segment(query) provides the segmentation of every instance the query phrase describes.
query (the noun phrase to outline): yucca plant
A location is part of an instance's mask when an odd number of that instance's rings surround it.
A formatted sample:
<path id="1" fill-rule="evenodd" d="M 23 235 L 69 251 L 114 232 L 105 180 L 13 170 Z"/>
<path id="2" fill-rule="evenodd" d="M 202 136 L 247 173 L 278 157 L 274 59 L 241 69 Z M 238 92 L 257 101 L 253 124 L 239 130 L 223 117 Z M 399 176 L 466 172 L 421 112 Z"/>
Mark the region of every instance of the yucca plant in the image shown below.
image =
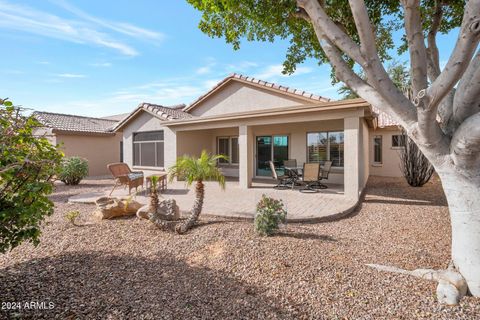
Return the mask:
<path id="1" fill-rule="evenodd" d="M 169 179 L 171 183 L 175 177 L 185 179 L 187 186 L 191 186 L 195 181 L 195 199 L 190 216 L 185 223 L 181 224 L 176 227 L 176 232 L 181 234 L 186 232 L 195 225 L 202 210 L 205 190 L 203 182 L 208 180 L 217 181 L 222 189 L 225 189 L 225 178 L 224 176 L 217 166 L 218 161 L 221 159 L 229 160 L 225 155 L 214 155 L 210 154 L 205 150 L 203 150 L 199 158 L 188 156 L 179 157 L 177 160 L 175 165 L 169 168 Z"/>

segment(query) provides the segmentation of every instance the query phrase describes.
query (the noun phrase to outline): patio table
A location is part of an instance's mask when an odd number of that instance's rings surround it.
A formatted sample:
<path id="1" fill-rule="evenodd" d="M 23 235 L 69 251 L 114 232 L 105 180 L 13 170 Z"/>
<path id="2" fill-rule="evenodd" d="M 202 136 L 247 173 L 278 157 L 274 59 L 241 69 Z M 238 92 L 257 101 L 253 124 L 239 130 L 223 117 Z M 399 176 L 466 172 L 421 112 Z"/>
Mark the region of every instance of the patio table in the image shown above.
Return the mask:
<path id="1" fill-rule="evenodd" d="M 150 190 L 152 185 L 151 179 L 154 175 L 155 176 L 159 178 L 158 185 L 159 183 L 159 188 L 161 191 L 165 191 L 167 187 L 167 173 L 161 173 L 157 174 L 153 174 L 146 177 L 146 186 L 148 190 Z"/>

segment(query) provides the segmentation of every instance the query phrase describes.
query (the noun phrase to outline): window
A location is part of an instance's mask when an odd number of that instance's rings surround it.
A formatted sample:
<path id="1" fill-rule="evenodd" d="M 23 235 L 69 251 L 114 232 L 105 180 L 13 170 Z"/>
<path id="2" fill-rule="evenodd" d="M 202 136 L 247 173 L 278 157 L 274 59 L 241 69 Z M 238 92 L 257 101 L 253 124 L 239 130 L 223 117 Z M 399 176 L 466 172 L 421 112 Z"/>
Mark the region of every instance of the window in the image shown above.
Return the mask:
<path id="1" fill-rule="evenodd" d="M 228 160 L 222 159 L 219 160 L 219 163 L 226 164 L 239 164 L 239 148 L 238 137 L 217 137 L 217 153 L 227 156 L 229 158 Z"/>
<path id="2" fill-rule="evenodd" d="M 133 138 L 133 166 L 159 167 L 164 167 L 164 131 L 152 131 L 150 132 L 142 132 L 134 133 Z"/>
<path id="3" fill-rule="evenodd" d="M 120 141 L 120 162 L 124 163 L 122 162 L 124 162 L 123 156 L 124 158 L 123 151 L 123 141 Z"/>
<path id="4" fill-rule="evenodd" d="M 392 135 L 392 148 L 400 148 L 405 147 L 406 141 L 406 136 L 404 135 Z"/>
<path id="5" fill-rule="evenodd" d="M 374 151 L 374 158 L 373 160 L 374 164 L 381 164 L 382 162 L 382 136 L 375 136 L 374 139 L 373 143 Z"/>
<path id="6" fill-rule="evenodd" d="M 307 161 L 310 163 L 320 163 L 322 164 L 326 161 L 332 161 L 332 166 L 340 167 L 344 167 L 344 134 L 342 130 L 338 132 L 317 132 L 307 133 Z"/>

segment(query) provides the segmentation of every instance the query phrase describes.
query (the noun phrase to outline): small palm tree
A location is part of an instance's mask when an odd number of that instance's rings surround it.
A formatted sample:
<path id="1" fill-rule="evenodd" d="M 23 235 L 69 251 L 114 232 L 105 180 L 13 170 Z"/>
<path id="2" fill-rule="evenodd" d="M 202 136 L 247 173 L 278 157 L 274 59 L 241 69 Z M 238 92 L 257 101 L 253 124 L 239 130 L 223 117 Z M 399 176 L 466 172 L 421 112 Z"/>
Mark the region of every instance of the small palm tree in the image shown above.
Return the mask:
<path id="1" fill-rule="evenodd" d="M 207 180 L 217 181 L 222 189 L 225 189 L 225 178 L 217 166 L 218 160 L 222 159 L 229 160 L 225 155 L 212 155 L 203 150 L 199 158 L 187 156 L 185 156 L 178 158 L 175 165 L 169 168 L 169 179 L 171 183 L 176 176 L 181 179 L 185 179 L 187 186 L 191 186 L 195 181 L 195 199 L 194 204 L 191 210 L 191 214 L 186 222 L 176 227 L 176 231 L 181 234 L 184 233 L 194 226 L 202 210 L 204 198 L 204 186 L 203 181 L 209 181 Z"/>

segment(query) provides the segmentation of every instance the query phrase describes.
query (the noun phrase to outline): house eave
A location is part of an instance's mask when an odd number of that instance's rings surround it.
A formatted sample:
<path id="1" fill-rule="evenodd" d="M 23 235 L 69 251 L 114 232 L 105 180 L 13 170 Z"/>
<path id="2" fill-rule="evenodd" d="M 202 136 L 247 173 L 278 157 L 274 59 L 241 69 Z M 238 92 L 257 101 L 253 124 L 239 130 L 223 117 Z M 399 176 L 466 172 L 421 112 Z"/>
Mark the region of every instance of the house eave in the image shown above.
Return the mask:
<path id="1" fill-rule="evenodd" d="M 172 120 L 165 123 L 164 126 L 172 126 L 193 124 L 215 122 L 236 119 L 245 119 L 259 117 L 277 116 L 282 115 L 300 114 L 312 112 L 317 112 L 337 110 L 345 109 L 366 108 L 369 110 L 370 105 L 362 99 L 353 99 L 351 100 L 345 100 L 329 102 L 323 102 L 314 104 L 291 106 L 292 107 L 273 108 L 273 109 L 233 113 L 226 114 L 219 116 L 210 116 L 202 117 L 186 120 Z"/>

